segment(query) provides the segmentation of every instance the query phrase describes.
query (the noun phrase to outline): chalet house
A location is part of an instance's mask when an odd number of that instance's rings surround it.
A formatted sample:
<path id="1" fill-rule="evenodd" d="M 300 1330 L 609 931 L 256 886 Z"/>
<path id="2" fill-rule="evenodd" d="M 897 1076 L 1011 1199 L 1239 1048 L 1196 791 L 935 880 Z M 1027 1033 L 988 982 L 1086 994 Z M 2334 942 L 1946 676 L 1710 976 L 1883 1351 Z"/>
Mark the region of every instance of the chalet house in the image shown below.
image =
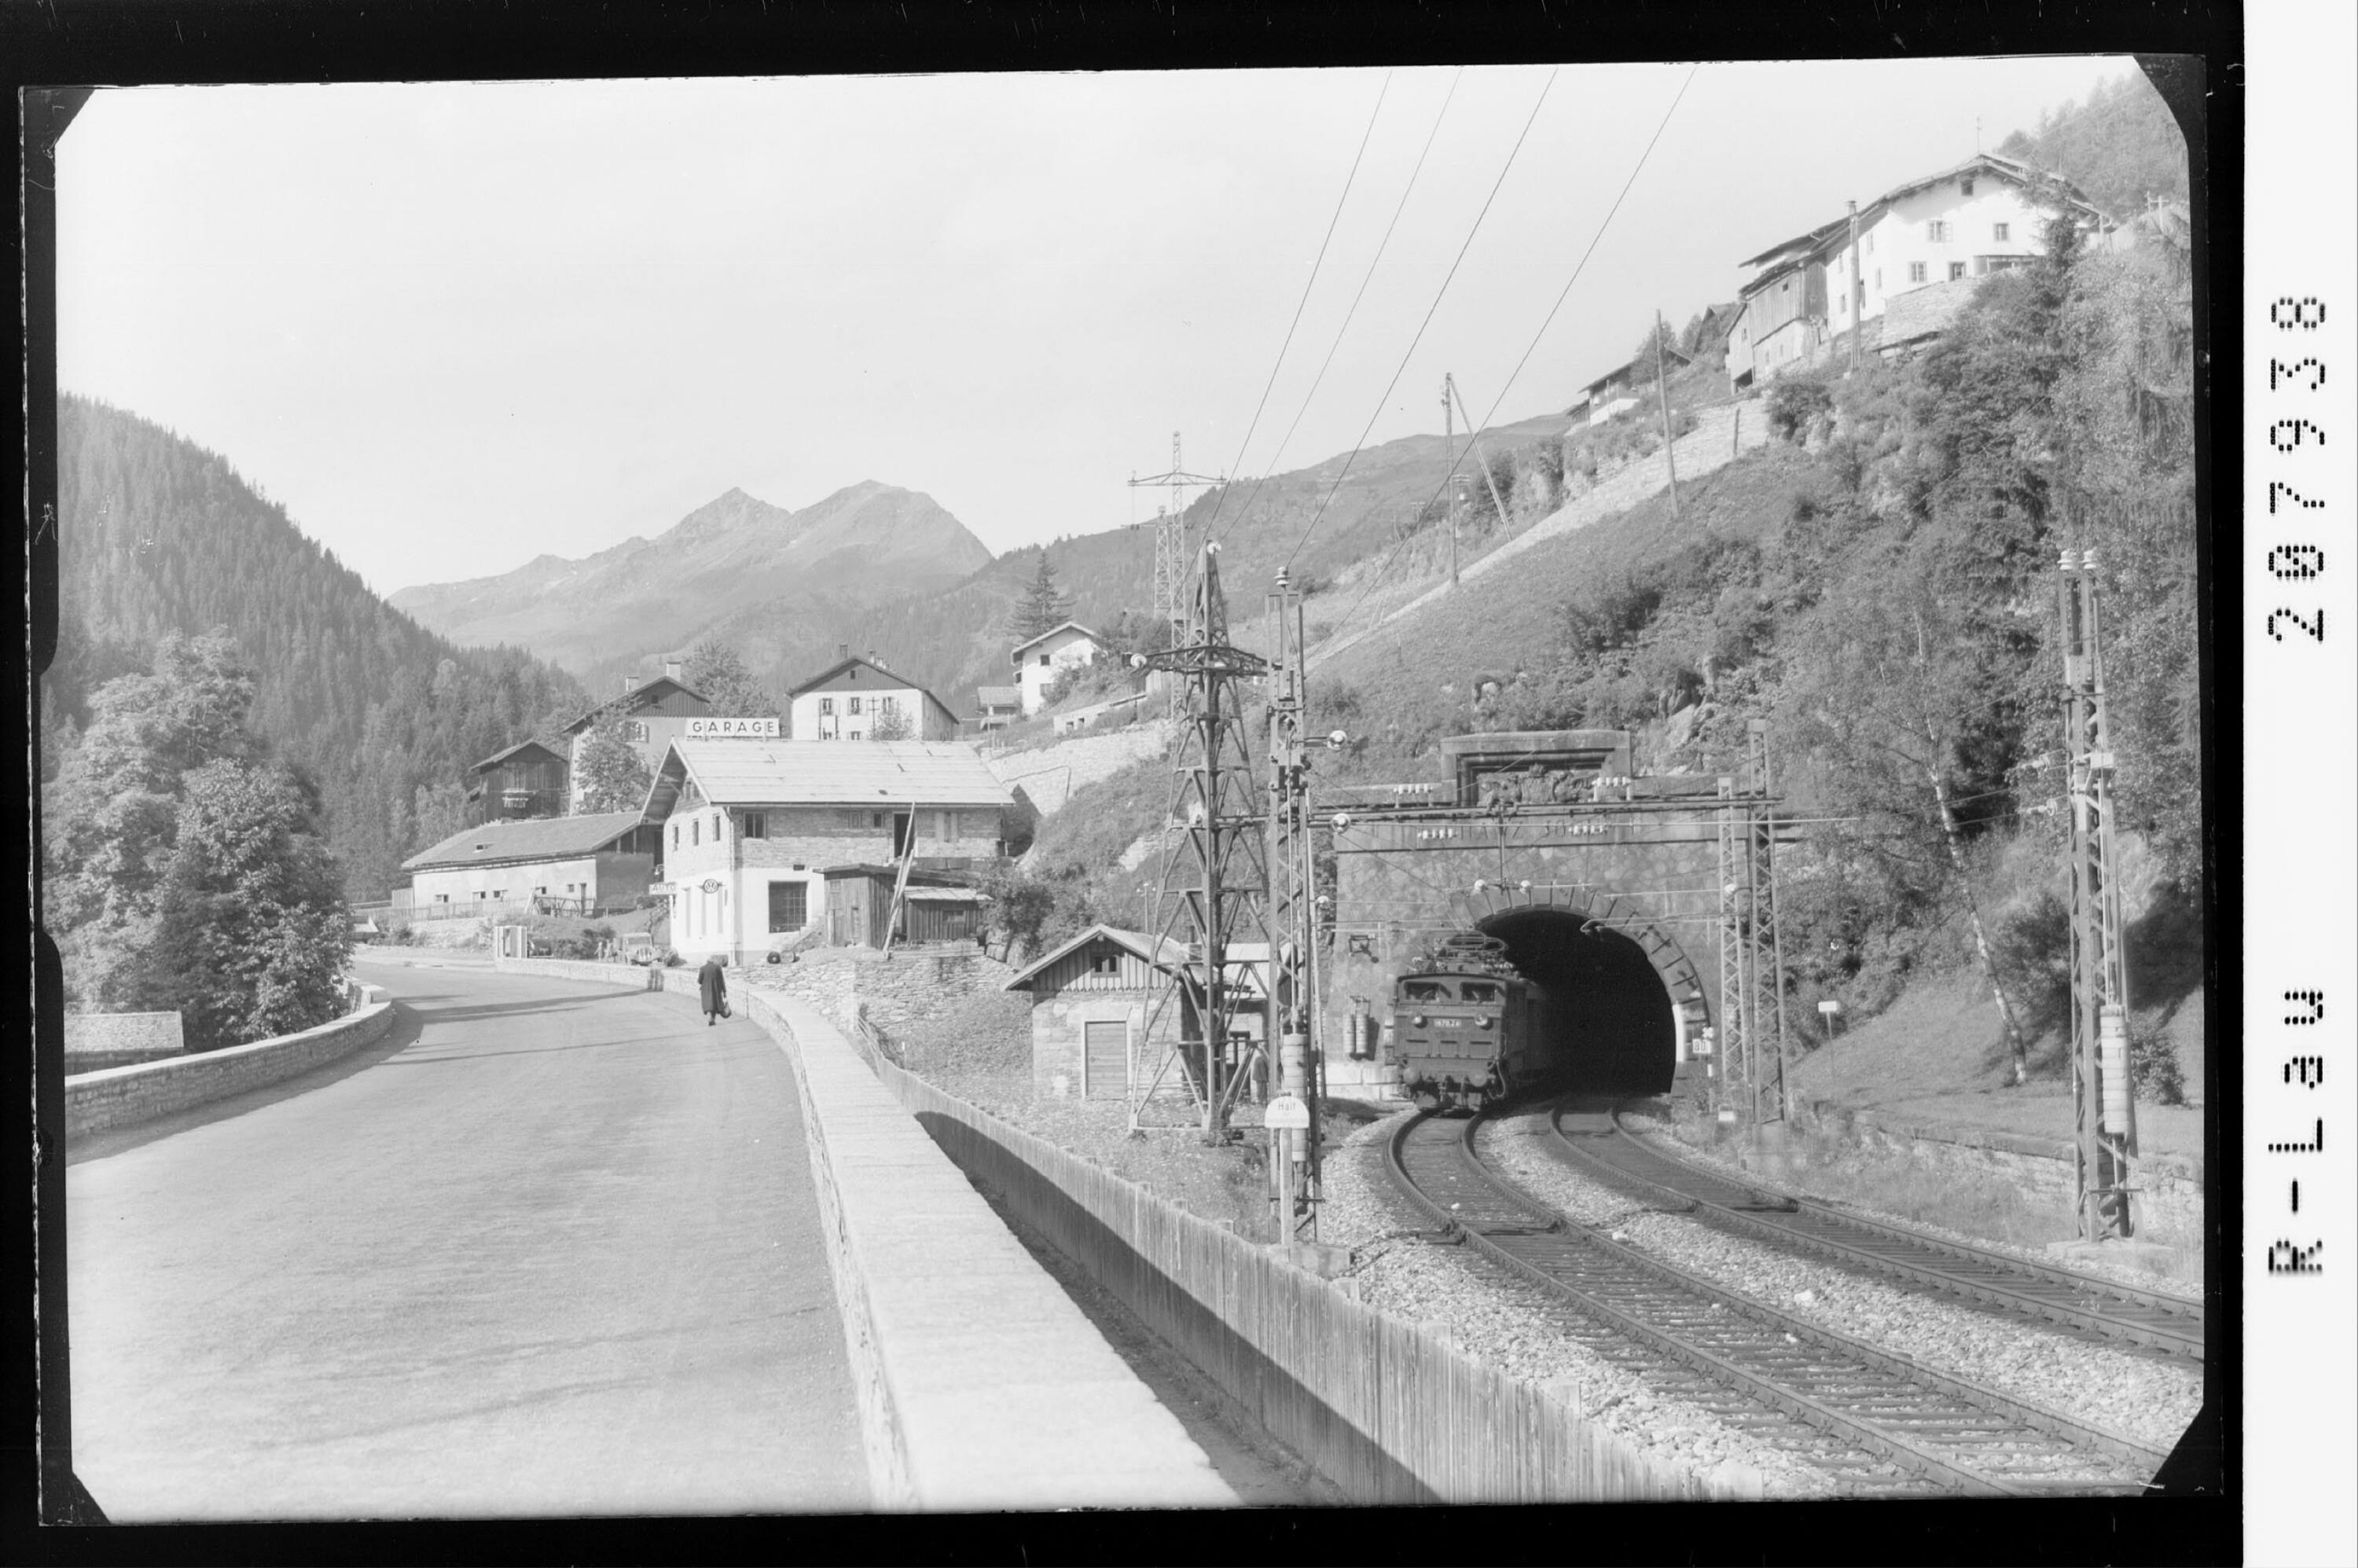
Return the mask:
<path id="1" fill-rule="evenodd" d="M 393 889 L 393 913 L 407 920 L 511 915 L 557 910 L 586 914 L 633 908 L 653 888 L 662 862 L 660 836 L 635 810 L 595 815 L 488 822 L 461 831 L 411 858 L 400 868 L 409 884 Z"/>
<path id="2" fill-rule="evenodd" d="M 1038 712 L 1044 704 L 1047 688 L 1059 677 L 1072 670 L 1094 663 L 1103 641 L 1093 630 L 1069 621 L 1017 645 L 1011 653 L 1024 716 Z"/>
<path id="3" fill-rule="evenodd" d="M 815 740 L 682 740 L 673 741 L 657 769 L 643 815 L 661 832 L 667 875 L 655 891 L 670 900 L 672 946 L 684 956 L 751 963 L 816 926 L 831 943 L 879 945 L 882 935 L 874 892 L 879 868 L 896 866 L 906 848 L 915 872 L 954 881 L 1001 858 L 1001 816 L 1014 801 L 969 745 L 955 742 L 884 741 L 852 747 Z M 854 908 L 864 912 L 837 920 L 833 912 Z"/>
<path id="4" fill-rule="evenodd" d="M 569 758 L 560 752 L 535 740 L 526 740 L 473 765 L 475 783 L 467 796 L 471 815 L 481 820 L 502 820 L 565 815 L 569 806 Z"/>
<path id="5" fill-rule="evenodd" d="M 1649 353 L 1615 369 L 1579 390 L 1566 414 L 1591 426 L 1602 424 L 1639 403 L 1639 394 L 1651 388 L 1656 375 L 1654 358 Z M 1662 369 L 1666 374 L 1691 362 L 1689 356 L 1672 348 L 1664 354 Z"/>
<path id="6" fill-rule="evenodd" d="M 1827 358 L 1837 338 L 1882 320 L 1893 301 L 1931 286 L 1974 281 L 2020 265 L 2043 253 L 2043 227 L 2061 207 L 2091 232 L 2107 226 L 2106 219 L 2071 185 L 2003 155 L 1982 153 L 1959 165 L 1896 186 L 1856 212 L 1855 223 L 1845 214 L 1739 263 L 1752 274 L 1741 288 L 1741 312 L 1729 336 L 1728 375 L 1736 391 Z"/>
<path id="7" fill-rule="evenodd" d="M 978 730 L 988 731 L 1007 727 L 1022 716 L 1022 693 L 1020 686 L 982 686 L 977 690 L 977 713 L 973 725 Z"/>
<path id="8" fill-rule="evenodd" d="M 1034 1094 L 1119 1099 L 1147 1091 L 1157 1065 L 1141 1050 L 1149 1021 L 1183 949 L 1172 939 L 1098 924 L 1035 959 L 1010 979 L 1005 989 L 1032 993 Z M 1241 989 L 1256 1001 L 1252 1010 L 1231 1021 L 1256 1044 L 1266 1036 L 1259 999 L 1265 998 L 1266 944 L 1238 945 L 1230 947 L 1230 967 Z M 1165 1075 L 1158 1091 L 1182 1096 L 1187 1092 L 1175 1069 Z M 1201 1038 L 1191 1010 L 1180 1027 L 1184 1037 Z"/>
<path id="9" fill-rule="evenodd" d="M 711 716 L 713 704 L 683 682 L 681 660 L 667 660 L 664 676 L 640 683 L 624 676 L 620 696 L 583 714 L 566 728 L 569 746 L 570 779 L 579 786 L 579 753 L 584 738 L 594 728 L 619 714 L 625 717 L 624 733 L 628 743 L 651 771 L 660 761 L 671 740 L 686 734 L 691 719 Z M 568 793 L 567 810 L 579 811 L 578 793 Z"/>
<path id="10" fill-rule="evenodd" d="M 788 736 L 796 740 L 873 740 L 880 721 L 902 730 L 895 739 L 915 741 L 950 741 L 957 735 L 957 719 L 950 708 L 925 688 L 894 673 L 872 656 L 853 656 L 839 645 L 839 661 L 789 692 Z"/>

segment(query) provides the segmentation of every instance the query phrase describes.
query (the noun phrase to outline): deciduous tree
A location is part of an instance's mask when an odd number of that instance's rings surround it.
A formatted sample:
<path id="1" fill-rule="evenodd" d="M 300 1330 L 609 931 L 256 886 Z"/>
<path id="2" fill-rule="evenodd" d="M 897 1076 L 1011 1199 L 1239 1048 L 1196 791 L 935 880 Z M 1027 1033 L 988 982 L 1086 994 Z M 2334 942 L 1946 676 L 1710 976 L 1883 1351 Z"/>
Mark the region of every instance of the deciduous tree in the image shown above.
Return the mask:
<path id="1" fill-rule="evenodd" d="M 653 778 L 639 752 L 631 745 L 625 731 L 626 719 L 618 714 L 591 728 L 583 737 L 574 760 L 577 810 L 583 815 L 637 809 L 644 801 Z"/>

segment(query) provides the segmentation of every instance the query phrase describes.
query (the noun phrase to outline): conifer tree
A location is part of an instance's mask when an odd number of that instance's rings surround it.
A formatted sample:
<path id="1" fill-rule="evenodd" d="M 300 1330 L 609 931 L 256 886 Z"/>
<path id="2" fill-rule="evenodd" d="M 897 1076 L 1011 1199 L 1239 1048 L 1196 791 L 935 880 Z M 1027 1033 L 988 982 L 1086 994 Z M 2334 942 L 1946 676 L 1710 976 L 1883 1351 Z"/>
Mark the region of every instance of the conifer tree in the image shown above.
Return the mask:
<path id="1" fill-rule="evenodd" d="M 1040 550 L 1037 569 L 1015 608 L 1007 630 L 1019 644 L 1055 628 L 1070 618 L 1071 600 L 1058 589 L 1054 570 L 1044 549 Z"/>

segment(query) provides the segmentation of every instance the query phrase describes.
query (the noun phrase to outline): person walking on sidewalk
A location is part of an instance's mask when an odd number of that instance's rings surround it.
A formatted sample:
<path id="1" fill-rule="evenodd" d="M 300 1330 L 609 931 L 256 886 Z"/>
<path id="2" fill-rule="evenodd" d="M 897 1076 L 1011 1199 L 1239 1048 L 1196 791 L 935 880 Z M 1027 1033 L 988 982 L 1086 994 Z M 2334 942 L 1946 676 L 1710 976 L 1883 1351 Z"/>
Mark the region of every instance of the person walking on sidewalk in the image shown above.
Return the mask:
<path id="1" fill-rule="evenodd" d="M 723 967 L 717 957 L 708 957 L 698 972 L 702 1010 L 706 1012 L 708 1027 L 715 1024 L 719 1017 L 727 1016 L 729 1011 Z"/>

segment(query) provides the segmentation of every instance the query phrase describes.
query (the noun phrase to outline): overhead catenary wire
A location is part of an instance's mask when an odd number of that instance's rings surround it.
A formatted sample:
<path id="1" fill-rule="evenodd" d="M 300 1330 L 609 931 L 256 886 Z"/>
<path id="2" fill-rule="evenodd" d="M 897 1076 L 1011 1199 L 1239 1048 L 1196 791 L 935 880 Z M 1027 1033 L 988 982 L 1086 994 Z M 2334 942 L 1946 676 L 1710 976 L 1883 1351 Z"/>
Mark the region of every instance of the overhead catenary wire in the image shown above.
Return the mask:
<path id="1" fill-rule="evenodd" d="M 1552 70 L 1528 117 L 1433 300 L 1345 463 L 1286 558 L 1285 565 L 1289 568 L 1325 514 L 1365 447 L 1368 438 L 1450 287 L 1518 157 L 1556 79 L 1557 71 Z"/>
<path id="2" fill-rule="evenodd" d="M 1650 158 L 1699 67 L 1692 67 L 1647 145 L 1574 268 L 1507 383 L 1509 388 L 1520 373 L 1578 279 Z M 1385 577 L 1390 564 L 1410 535 L 1396 540 L 1351 607 L 1331 625 L 1327 640 L 1331 641 L 1341 634 L 1342 628 L 1355 616 Z M 1461 460 L 1455 457 L 1428 503 L 1428 506 L 1443 493 L 1455 478 Z M 1503 387 L 1494 401 L 1480 424 L 1487 426 L 1507 393 Z M 1297 555 L 1302 545 L 1298 542 L 1295 547 Z"/>
<path id="3" fill-rule="evenodd" d="M 1310 297 L 1371 138 L 1393 76 L 1388 71 L 1326 231 L 1285 336 L 1229 472 L 1239 472 L 1244 455 L 1266 406 Z M 1216 494 L 1214 512 L 1206 525 L 1206 538 L 1212 538 L 1228 487 L 1223 485 Z"/>
<path id="4" fill-rule="evenodd" d="M 1379 266 L 1418 181 L 1464 72 L 1461 66 L 1453 79 L 1391 217 L 1331 344 L 1283 437 L 1264 464 L 1240 508 L 1240 518 L 1248 514 L 1270 474 L 1273 472 L 1316 395 Z"/>

